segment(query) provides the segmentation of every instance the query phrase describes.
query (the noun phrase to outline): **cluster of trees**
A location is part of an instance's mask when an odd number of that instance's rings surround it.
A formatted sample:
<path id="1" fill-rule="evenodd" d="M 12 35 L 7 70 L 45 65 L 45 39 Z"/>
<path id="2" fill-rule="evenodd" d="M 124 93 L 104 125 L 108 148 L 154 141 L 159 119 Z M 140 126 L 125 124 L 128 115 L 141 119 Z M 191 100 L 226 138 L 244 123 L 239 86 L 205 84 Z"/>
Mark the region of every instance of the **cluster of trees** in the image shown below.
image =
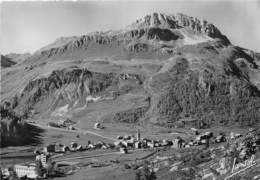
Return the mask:
<path id="1" fill-rule="evenodd" d="M 1 106 L 1 110 L 0 115 L 1 115 L 0 128 L 1 142 L 0 147 L 12 146 L 16 146 L 34 144 L 39 144 L 41 141 L 41 134 L 43 130 L 37 127 L 23 122 L 21 117 L 15 113 L 12 109 L 8 109 L 3 106 Z"/>
<path id="2" fill-rule="evenodd" d="M 124 111 L 118 112 L 114 115 L 113 120 L 116 122 L 134 123 L 136 123 L 139 119 L 144 117 L 146 112 L 148 111 L 149 107 L 150 106 L 143 106 L 139 107 L 131 109 Z"/>

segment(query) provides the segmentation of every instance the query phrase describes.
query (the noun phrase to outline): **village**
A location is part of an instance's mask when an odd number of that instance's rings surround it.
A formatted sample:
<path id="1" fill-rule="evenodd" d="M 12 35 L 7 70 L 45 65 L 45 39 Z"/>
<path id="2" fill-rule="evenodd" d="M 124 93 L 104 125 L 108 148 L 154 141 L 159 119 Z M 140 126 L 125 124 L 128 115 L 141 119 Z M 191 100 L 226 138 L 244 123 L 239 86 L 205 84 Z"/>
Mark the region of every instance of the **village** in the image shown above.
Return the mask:
<path id="1" fill-rule="evenodd" d="M 178 136 L 178 137 L 171 139 L 151 139 L 141 136 L 140 130 L 137 130 L 136 134 L 131 134 L 119 135 L 113 143 L 108 143 L 100 141 L 95 142 L 87 141 L 86 144 L 81 144 L 73 141 L 68 144 L 55 143 L 49 144 L 41 148 L 36 148 L 34 152 L 35 156 L 35 161 L 22 164 L 15 164 L 11 167 L 5 168 L 1 168 L 3 179 L 8 179 L 15 175 L 19 178 L 23 178 L 36 179 L 65 176 L 68 175 L 64 169 L 64 162 L 62 158 L 66 161 L 66 157 L 79 153 L 90 152 L 94 153 L 97 152 L 102 151 L 103 154 L 107 153 L 118 154 L 138 153 L 140 151 L 149 151 L 148 156 L 142 160 L 153 158 L 148 166 L 151 172 L 155 172 L 160 171 L 160 168 L 165 166 L 170 167 L 169 172 L 176 170 L 178 170 L 177 166 L 183 165 L 184 162 L 180 161 L 173 160 L 176 153 L 166 156 L 160 156 L 159 154 L 163 151 L 169 152 L 197 150 L 197 149 L 210 150 L 210 154 L 208 156 L 212 159 L 216 158 L 217 156 L 215 152 L 220 150 L 222 155 L 227 157 L 231 155 L 234 151 L 238 151 L 238 156 L 241 161 L 247 159 L 260 150 L 260 135 L 256 134 L 257 130 L 250 128 L 247 134 L 243 135 L 239 133 L 230 132 L 230 134 L 220 133 L 215 135 L 214 133 L 209 131 L 201 132 L 197 129 L 191 127 L 190 130 L 193 134 L 193 139 L 185 139 Z M 224 174 L 226 166 L 222 164 L 218 169 L 219 173 Z M 99 123 L 95 123 L 94 129 L 102 130 L 104 127 Z M 70 127 L 69 130 L 76 130 L 71 126 L 70 122 L 66 122 L 66 127 L 64 124 L 62 128 Z M 132 164 L 124 164 L 127 169 L 131 168 Z M 140 168 L 142 169 L 143 163 L 139 164 L 135 169 Z M 229 148 L 225 149 L 224 144 L 230 144 Z M 66 162 L 66 167 L 71 167 L 70 162 Z M 171 166 L 168 162 L 174 162 Z M 73 159 L 73 156 L 67 159 Z M 247 142 L 249 138 L 251 140 Z M 81 158 L 80 156 L 76 158 Z"/>

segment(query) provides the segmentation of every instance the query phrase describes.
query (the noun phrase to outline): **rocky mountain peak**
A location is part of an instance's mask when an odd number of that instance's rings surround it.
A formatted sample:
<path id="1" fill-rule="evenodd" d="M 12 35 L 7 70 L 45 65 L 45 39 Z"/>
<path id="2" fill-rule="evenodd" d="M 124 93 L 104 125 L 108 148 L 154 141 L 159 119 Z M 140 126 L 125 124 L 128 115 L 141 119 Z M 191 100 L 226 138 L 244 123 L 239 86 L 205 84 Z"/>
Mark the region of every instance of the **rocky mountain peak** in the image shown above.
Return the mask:
<path id="1" fill-rule="evenodd" d="M 190 16 L 189 16 L 182 13 L 171 14 L 173 15 L 162 13 L 155 12 L 150 14 L 149 14 L 140 19 L 137 20 L 129 26 L 128 25 L 127 29 L 140 29 L 153 28 L 157 28 L 175 30 L 186 28 L 189 28 L 195 31 L 206 35 L 212 38 L 218 38 L 225 41 L 225 42 L 229 44 L 230 43 L 226 36 L 223 35 L 217 27 L 205 20 Z"/>
<path id="2" fill-rule="evenodd" d="M 192 17 L 181 13 L 172 14 L 168 14 L 155 12 L 154 13 L 148 14 L 144 16 L 145 17 L 139 19 L 128 27 L 133 29 L 136 28 L 142 28 L 157 27 L 171 29 L 177 29 L 185 27 L 192 27 L 192 29 L 197 29 L 195 30 L 201 31 L 202 29 L 206 29 L 206 28 L 209 23 L 205 20 L 200 20 L 197 18 Z"/>

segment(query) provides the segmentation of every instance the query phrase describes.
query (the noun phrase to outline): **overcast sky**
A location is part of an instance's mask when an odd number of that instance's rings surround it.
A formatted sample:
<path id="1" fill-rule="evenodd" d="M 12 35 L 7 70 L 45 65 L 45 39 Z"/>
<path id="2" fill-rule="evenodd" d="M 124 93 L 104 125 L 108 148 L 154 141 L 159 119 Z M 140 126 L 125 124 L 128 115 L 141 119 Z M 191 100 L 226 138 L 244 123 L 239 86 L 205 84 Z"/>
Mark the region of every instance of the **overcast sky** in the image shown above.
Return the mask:
<path id="1" fill-rule="evenodd" d="M 260 1 L 244 1 L 246 0 L 234 1 L 203 1 L 183 0 L 181 1 L 165 1 L 161 2 L 157 1 L 121 1 L 107 2 L 103 1 L 95 2 L 2 2 L 1 7 L 1 54 L 13 52 L 19 53 L 32 52 L 50 43 L 59 37 L 64 36 L 82 35 L 94 31 L 114 29 L 120 29 L 151 12 L 162 12 L 172 14 L 178 12 L 182 12 L 188 15 L 205 19 L 217 26 L 223 34 L 227 35 L 233 44 L 255 50 L 260 51 Z"/>

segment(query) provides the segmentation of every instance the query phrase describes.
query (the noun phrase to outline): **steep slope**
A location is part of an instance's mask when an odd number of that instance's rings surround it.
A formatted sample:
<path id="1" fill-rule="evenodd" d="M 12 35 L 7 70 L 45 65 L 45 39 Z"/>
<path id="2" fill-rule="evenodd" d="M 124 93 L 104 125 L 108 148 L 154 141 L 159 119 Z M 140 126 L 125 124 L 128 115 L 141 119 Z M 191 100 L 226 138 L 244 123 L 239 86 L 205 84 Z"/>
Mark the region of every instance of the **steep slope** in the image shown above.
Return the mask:
<path id="1" fill-rule="evenodd" d="M 201 128 L 217 125 L 258 125 L 260 118 L 260 87 L 259 54 L 240 47 L 233 46 L 227 38 L 211 23 L 181 14 L 169 15 L 158 13 L 153 13 L 133 23 L 122 30 L 102 32 L 96 32 L 77 37 L 60 38 L 53 43 L 39 50 L 17 66 L 9 68 L 1 72 L 2 77 L 1 86 L 2 103 L 6 101 L 10 102 L 10 107 L 18 114 L 24 117 L 31 116 L 35 118 L 54 117 L 70 117 L 80 122 L 85 121 L 121 122 L 134 123 L 145 121 L 161 125 L 178 124 L 179 119 L 192 118 L 197 120 L 197 126 Z"/>

